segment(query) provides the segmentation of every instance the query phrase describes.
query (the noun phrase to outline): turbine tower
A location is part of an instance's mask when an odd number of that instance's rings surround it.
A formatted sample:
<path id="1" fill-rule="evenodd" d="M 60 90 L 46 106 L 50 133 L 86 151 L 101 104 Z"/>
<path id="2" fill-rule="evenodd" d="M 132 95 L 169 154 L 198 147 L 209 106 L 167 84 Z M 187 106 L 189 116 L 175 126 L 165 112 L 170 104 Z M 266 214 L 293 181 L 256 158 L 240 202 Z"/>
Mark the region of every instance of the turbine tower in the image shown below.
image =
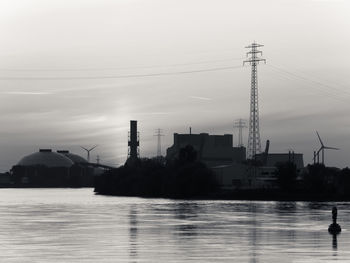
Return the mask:
<path id="1" fill-rule="evenodd" d="M 157 157 L 161 157 L 162 156 L 161 147 L 161 137 L 165 135 L 162 134 L 162 129 L 158 128 L 157 130 L 156 128 L 156 134 L 153 136 L 157 136 Z"/>
<path id="2" fill-rule="evenodd" d="M 319 150 L 318 150 L 316 154 L 314 154 L 314 162 L 316 157 L 317 157 L 317 163 L 319 163 L 319 155 L 321 151 L 322 153 L 322 164 L 324 164 L 324 150 L 326 149 L 339 150 L 339 148 L 324 146 L 324 145 L 320 137 L 318 132 L 316 130 L 316 133 L 320 142 L 321 146 Z"/>
<path id="3" fill-rule="evenodd" d="M 90 152 L 98 146 L 99 145 L 95 145 L 95 146 L 89 149 L 86 148 L 81 146 L 81 148 L 85 150 L 87 153 L 87 160 L 90 164 Z"/>
<path id="4" fill-rule="evenodd" d="M 247 128 L 247 125 L 245 120 L 243 119 L 239 119 L 235 121 L 233 126 L 234 128 L 238 128 L 238 145 L 236 146 L 241 147 L 245 146 L 243 144 L 243 128 Z"/>
<path id="5" fill-rule="evenodd" d="M 251 88 L 250 109 L 249 128 L 249 132 L 247 150 L 247 154 L 250 159 L 254 158 L 256 154 L 261 152 L 261 146 L 259 126 L 259 118 L 258 95 L 258 85 L 257 70 L 257 66 L 261 60 L 267 63 L 265 59 L 258 57 L 258 53 L 262 55 L 262 51 L 260 51 L 256 48 L 264 46 L 253 41 L 253 43 L 245 48 L 251 49 L 247 53 L 247 57 L 249 56 L 248 60 L 243 61 L 243 65 L 248 62 L 251 66 Z"/>

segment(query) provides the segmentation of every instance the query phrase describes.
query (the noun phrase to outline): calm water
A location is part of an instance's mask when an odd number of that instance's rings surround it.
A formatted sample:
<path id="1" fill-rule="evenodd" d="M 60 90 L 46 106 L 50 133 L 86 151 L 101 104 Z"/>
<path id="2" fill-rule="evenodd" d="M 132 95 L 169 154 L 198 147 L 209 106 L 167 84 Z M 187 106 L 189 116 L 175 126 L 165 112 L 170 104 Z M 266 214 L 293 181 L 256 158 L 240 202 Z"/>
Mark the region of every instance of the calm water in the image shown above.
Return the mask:
<path id="1" fill-rule="evenodd" d="M 332 261 L 343 262 L 350 262 L 350 225 L 350 203 L 338 203 L 338 220 L 344 230 L 335 238 L 328 234 L 327 229 L 331 219 L 331 208 L 335 203 L 293 202 L 209 201 L 195 201 L 94 196 L 92 189 L 0 189 L 0 262 L 157 262 L 328 262 Z"/>

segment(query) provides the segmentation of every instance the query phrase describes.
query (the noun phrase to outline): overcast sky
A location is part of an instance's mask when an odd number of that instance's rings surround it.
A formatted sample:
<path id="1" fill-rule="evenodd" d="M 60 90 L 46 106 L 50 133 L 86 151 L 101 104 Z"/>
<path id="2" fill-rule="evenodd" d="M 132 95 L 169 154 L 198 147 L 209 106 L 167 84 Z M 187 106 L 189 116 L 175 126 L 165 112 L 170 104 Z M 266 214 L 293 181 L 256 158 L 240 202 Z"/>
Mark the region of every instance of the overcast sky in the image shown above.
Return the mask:
<path id="1" fill-rule="evenodd" d="M 238 137 L 232 126 L 235 119 L 249 117 L 250 82 L 250 66 L 241 66 L 247 51 L 244 47 L 254 41 L 266 45 L 261 48 L 268 64 L 259 66 L 260 128 L 263 148 L 267 139 L 271 141 L 271 152 L 285 152 L 291 149 L 304 154 L 305 163 L 311 162 L 312 152 L 320 147 L 315 133 L 317 129 L 327 146 L 340 147 L 341 151 L 326 151 L 326 164 L 342 167 L 350 165 L 350 83 L 349 79 L 350 67 L 350 0 L 270 0 L 264 1 L 225 0 L 0 0 L 0 135 L 0 171 L 6 171 L 22 157 L 43 148 L 64 149 L 86 156 L 79 146 L 89 147 L 99 144 L 92 154 L 94 160 L 99 153 L 102 163 L 115 165 L 124 163 L 127 153 L 127 135 L 130 119 L 139 120 L 141 157 L 156 155 L 155 129 L 160 128 L 164 131 L 162 152 L 173 143 L 173 132 L 186 133 L 191 125 L 193 133 L 208 132 L 212 134 L 234 133 L 234 145 Z M 244 141 L 246 145 L 248 129 L 244 131 Z"/>

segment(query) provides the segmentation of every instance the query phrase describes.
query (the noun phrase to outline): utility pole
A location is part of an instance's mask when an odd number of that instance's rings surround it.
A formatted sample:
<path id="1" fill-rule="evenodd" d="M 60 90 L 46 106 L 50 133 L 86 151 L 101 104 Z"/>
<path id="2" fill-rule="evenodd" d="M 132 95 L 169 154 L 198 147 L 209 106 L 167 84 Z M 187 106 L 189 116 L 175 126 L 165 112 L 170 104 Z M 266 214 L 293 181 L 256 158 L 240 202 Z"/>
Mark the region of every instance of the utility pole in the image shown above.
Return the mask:
<path id="1" fill-rule="evenodd" d="M 161 147 L 161 137 L 164 136 L 162 133 L 163 132 L 162 129 L 158 128 L 158 130 L 157 128 L 155 132 L 157 133 L 153 136 L 157 136 L 157 157 L 161 157 L 162 156 Z"/>
<path id="2" fill-rule="evenodd" d="M 241 147 L 245 146 L 243 144 L 243 128 L 247 128 L 247 125 L 245 120 L 243 119 L 239 119 L 235 121 L 233 126 L 234 128 L 238 128 L 238 145 L 236 146 Z"/>
<path id="3" fill-rule="evenodd" d="M 251 49 L 247 52 L 248 60 L 243 61 L 243 65 L 248 62 L 251 66 L 251 87 L 250 110 L 249 127 L 248 146 L 247 144 L 248 149 L 247 152 L 248 158 L 254 158 L 256 154 L 261 152 L 261 146 L 259 126 L 259 117 L 258 94 L 258 85 L 257 70 L 257 66 L 261 60 L 266 63 L 265 59 L 258 57 L 258 53 L 262 55 L 262 51 L 260 51 L 256 48 L 264 46 L 253 41 L 253 43 L 245 48 Z"/>

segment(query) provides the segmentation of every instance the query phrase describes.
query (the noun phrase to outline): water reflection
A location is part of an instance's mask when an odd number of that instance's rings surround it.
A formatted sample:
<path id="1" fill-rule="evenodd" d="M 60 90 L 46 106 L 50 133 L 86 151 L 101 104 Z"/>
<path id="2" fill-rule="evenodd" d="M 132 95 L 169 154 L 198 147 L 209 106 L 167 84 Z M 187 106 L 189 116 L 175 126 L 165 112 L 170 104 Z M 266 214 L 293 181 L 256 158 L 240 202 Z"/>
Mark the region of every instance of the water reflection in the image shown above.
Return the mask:
<path id="1" fill-rule="evenodd" d="M 136 262 L 137 260 L 137 245 L 138 247 L 137 240 L 137 215 L 137 211 L 135 206 L 131 206 L 130 208 L 129 215 L 129 251 L 130 259 L 132 259 L 131 263 L 132 262 Z"/>
<path id="2" fill-rule="evenodd" d="M 251 230 L 250 236 L 251 242 L 251 248 L 252 246 L 251 253 L 251 257 L 250 262 L 252 263 L 256 263 L 258 262 L 257 257 L 258 247 L 257 228 L 256 214 L 257 208 L 255 204 L 253 202 L 249 207 L 249 212 L 252 216 L 251 224 L 255 227 L 252 227 Z"/>
<path id="3" fill-rule="evenodd" d="M 332 246 L 333 250 L 335 250 L 336 251 L 338 246 L 337 239 L 337 234 L 332 234 Z"/>
<path id="4" fill-rule="evenodd" d="M 297 206 L 297 202 L 291 201 L 289 202 L 276 202 L 276 206 L 275 207 L 277 212 L 281 214 L 286 213 L 288 213 L 296 211 Z M 271 212 L 270 210 L 269 212 Z"/>
<path id="5" fill-rule="evenodd" d="M 344 231 L 340 236 L 330 236 L 327 231 L 332 203 L 286 202 L 220 201 L 195 201 L 94 196 L 89 189 L 52 189 L 48 190 L 32 189 L 25 190 L 13 189 L 0 192 L 0 248 L 1 262 L 21 263 L 26 262 L 70 262 L 74 263 L 109 262 L 165 262 L 169 263 L 184 262 L 225 262 L 260 263 L 301 262 L 305 263 L 338 261 L 345 262 L 350 258 L 350 232 L 346 231 L 349 223 L 345 220 L 340 220 Z M 350 218 L 350 203 L 345 202 L 338 206 L 342 218 Z"/>
<path id="6" fill-rule="evenodd" d="M 332 203 L 328 202 L 308 202 L 307 205 L 308 203 L 308 208 L 311 209 L 316 210 L 327 209 L 325 210 L 330 209 L 328 208 L 332 206 Z"/>
<path id="7" fill-rule="evenodd" d="M 196 223 L 196 219 L 198 216 L 199 211 L 199 207 L 197 203 L 193 202 L 182 202 L 174 205 L 174 218 L 180 221 L 176 226 L 175 229 L 175 233 L 180 234 L 178 235 L 186 237 L 191 236 L 196 236 L 196 231 L 198 226 Z"/>

